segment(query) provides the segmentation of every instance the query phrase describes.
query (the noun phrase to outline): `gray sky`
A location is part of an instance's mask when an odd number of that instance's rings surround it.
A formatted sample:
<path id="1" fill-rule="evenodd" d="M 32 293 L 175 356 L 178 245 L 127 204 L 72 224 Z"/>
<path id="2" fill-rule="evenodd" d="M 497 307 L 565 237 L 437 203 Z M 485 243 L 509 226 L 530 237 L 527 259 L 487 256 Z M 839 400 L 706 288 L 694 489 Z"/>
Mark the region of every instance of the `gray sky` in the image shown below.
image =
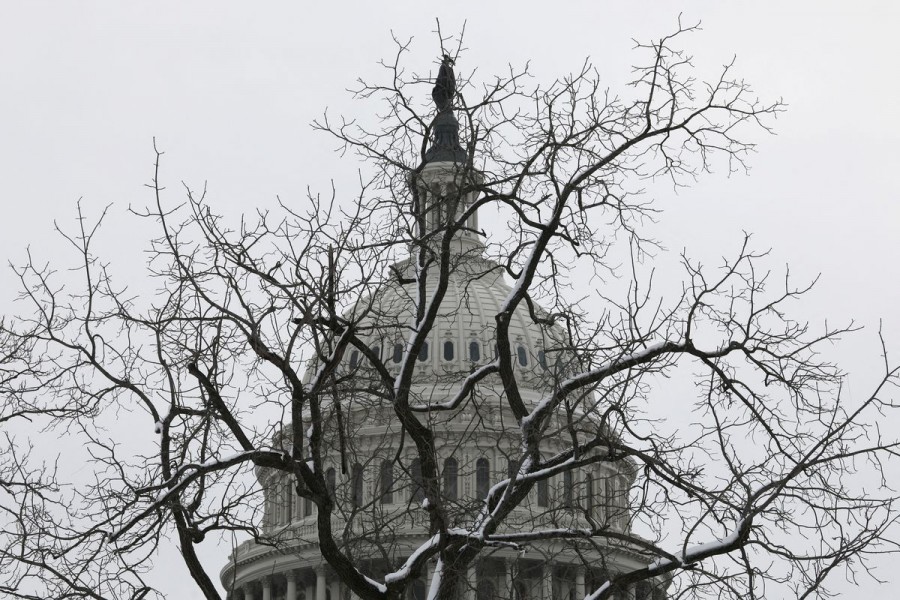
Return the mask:
<path id="1" fill-rule="evenodd" d="M 456 31 L 466 19 L 466 48 L 458 69 L 478 68 L 485 76 L 530 59 L 535 77 L 545 80 L 576 70 L 589 55 L 612 86 L 624 78 L 634 57 L 632 38 L 645 41 L 672 31 L 680 11 L 685 22 L 701 20 L 704 31 L 690 37 L 689 48 L 704 73 L 737 56 L 736 69 L 765 100 L 783 97 L 790 107 L 776 122 L 777 136 L 759 136 L 750 176 L 713 175 L 676 194 L 653 188 L 664 212 L 653 232 L 670 250 L 682 249 L 709 262 L 736 249 L 743 230 L 755 233 L 756 247 L 773 249 L 772 267 L 788 264 L 801 279 L 822 275 L 819 287 L 794 316 L 815 322 L 856 320 L 867 329 L 835 352 L 851 373 L 851 394 L 864 394 L 877 371 L 879 318 L 895 356 L 900 356 L 900 289 L 896 260 L 900 253 L 900 216 L 896 169 L 900 156 L 896 31 L 900 30 L 900 4 L 891 2 L 763 1 L 738 3 L 713 1 L 663 2 L 351 2 L 15 2 L 0 1 L 0 198 L 6 226 L 0 239 L 0 257 L 20 264 L 28 244 L 40 259 L 55 259 L 64 249 L 51 234 L 53 219 L 70 226 L 78 197 L 91 217 L 112 204 L 100 251 L 129 268 L 141 268 L 142 231 L 124 209 L 150 201 L 145 184 L 152 177 L 152 136 L 166 153 L 162 174 L 175 202 L 182 181 L 199 188 L 207 180 L 212 206 L 231 214 L 273 204 L 275 196 L 300 202 L 307 186 L 324 191 L 334 177 L 339 193 L 355 194 L 355 159 L 339 160 L 332 141 L 311 131 L 309 123 L 327 107 L 330 114 L 360 114 L 366 108 L 344 92 L 360 76 L 374 76 L 378 59 L 392 57 L 391 30 L 400 38 L 416 37 L 411 64 L 422 71 L 438 56 L 433 21 L 439 16 L 445 31 Z M 171 556 L 162 558 L 156 574 L 171 598 L 196 598 L 185 569 Z M 12 313 L 15 284 L 7 270 L 0 273 L 0 310 Z M 887 589 L 865 582 L 867 598 L 891 598 Z M 214 570 L 225 560 L 225 549 L 205 555 Z"/>

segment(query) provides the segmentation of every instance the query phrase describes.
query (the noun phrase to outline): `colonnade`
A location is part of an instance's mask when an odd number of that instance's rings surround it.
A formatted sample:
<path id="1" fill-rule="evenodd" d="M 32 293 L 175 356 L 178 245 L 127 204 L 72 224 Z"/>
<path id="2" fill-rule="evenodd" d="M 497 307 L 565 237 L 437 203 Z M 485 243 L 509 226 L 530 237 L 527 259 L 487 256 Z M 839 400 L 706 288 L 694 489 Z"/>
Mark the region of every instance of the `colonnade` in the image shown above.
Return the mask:
<path id="1" fill-rule="evenodd" d="M 328 586 L 335 586 L 336 582 L 328 582 L 326 576 L 326 570 L 323 566 L 313 569 L 314 578 L 308 576 L 307 570 L 294 569 L 263 576 L 253 581 L 247 582 L 239 586 L 228 595 L 229 600 L 329 600 L 335 596 Z"/>
<path id="2" fill-rule="evenodd" d="M 546 564 L 542 567 L 532 566 L 518 576 L 513 561 L 507 561 L 502 567 L 497 560 L 479 569 L 470 565 L 467 574 L 467 582 L 461 600 L 567 600 L 571 598 L 582 600 L 587 592 L 588 577 L 585 567 L 568 567 L 563 564 Z M 324 565 L 310 569 L 293 569 L 263 576 L 253 581 L 244 583 L 236 588 L 228 595 L 229 600 L 359 600 L 346 587 L 329 574 Z M 665 597 L 661 591 L 652 592 L 649 587 L 637 588 L 633 586 L 616 594 L 615 600 L 654 600 Z M 426 591 L 433 574 L 433 565 L 429 564 L 425 584 Z M 420 599 L 412 592 L 409 600 L 425 600 L 424 595 Z"/>

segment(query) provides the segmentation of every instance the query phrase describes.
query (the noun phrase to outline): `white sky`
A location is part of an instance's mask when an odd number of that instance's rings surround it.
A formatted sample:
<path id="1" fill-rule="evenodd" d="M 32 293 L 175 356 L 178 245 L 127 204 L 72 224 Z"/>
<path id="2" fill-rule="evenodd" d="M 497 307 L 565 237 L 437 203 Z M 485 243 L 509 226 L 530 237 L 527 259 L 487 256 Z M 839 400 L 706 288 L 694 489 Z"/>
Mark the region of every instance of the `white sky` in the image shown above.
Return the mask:
<path id="1" fill-rule="evenodd" d="M 900 31 L 900 3 L 797 1 L 716 2 L 390 2 L 15 2 L 8 0 L 0 6 L 0 198 L 5 224 L 0 240 L 0 257 L 20 264 L 28 244 L 40 259 L 55 259 L 64 249 L 51 235 L 53 220 L 72 225 L 79 196 L 89 216 L 112 204 L 101 252 L 122 262 L 120 268 L 140 269 L 143 232 L 124 209 L 149 201 L 153 135 L 166 153 L 162 176 L 176 200 L 182 180 L 198 188 L 207 180 L 213 206 L 230 213 L 272 205 L 276 195 L 300 202 L 307 185 L 324 192 L 333 177 L 341 194 L 355 194 L 355 159 L 339 160 L 331 140 L 311 131 L 309 123 L 327 107 L 330 114 L 361 114 L 367 108 L 344 92 L 360 76 L 373 77 L 377 59 L 392 57 L 391 30 L 400 38 L 417 37 L 411 64 L 422 71 L 437 57 L 433 18 L 440 17 L 445 31 L 454 31 L 467 19 L 467 51 L 458 63 L 461 71 L 478 67 L 485 76 L 531 59 L 535 76 L 546 80 L 578 68 L 589 55 L 612 84 L 622 78 L 634 57 L 631 39 L 647 40 L 672 31 L 680 11 L 685 22 L 702 20 L 704 31 L 689 40 L 699 69 L 712 69 L 737 55 L 736 69 L 764 99 L 784 98 L 790 109 L 776 122 L 777 137 L 760 136 L 750 176 L 712 176 L 685 190 L 657 194 L 664 213 L 652 232 L 674 251 L 684 248 L 709 262 L 736 249 L 743 229 L 754 233 L 757 247 L 773 249 L 772 267 L 788 264 L 800 278 L 823 274 L 818 289 L 794 317 L 842 322 L 852 318 L 868 328 L 837 352 L 851 372 L 851 394 L 862 395 L 877 372 L 877 326 L 881 318 L 895 356 L 900 356 L 900 288 L 896 260 L 900 253 L 900 217 L 896 169 L 900 156 L 896 31 Z M 156 574 L 171 598 L 196 598 L 184 566 L 167 556 Z M 0 272 L 0 313 L 13 312 L 14 283 L 8 270 Z M 893 597 L 888 586 L 865 586 L 870 599 Z M 225 549 L 205 555 L 215 572 L 225 559 Z M 880 576 L 896 577 L 885 567 Z"/>

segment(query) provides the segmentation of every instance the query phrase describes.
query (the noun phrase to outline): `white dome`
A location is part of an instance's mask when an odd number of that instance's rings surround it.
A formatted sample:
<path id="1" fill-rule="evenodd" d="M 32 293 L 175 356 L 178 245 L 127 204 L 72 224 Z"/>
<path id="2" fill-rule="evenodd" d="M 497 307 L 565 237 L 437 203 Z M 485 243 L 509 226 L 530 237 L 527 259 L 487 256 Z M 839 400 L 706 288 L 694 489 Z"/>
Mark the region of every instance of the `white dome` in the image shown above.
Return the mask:
<path id="1" fill-rule="evenodd" d="M 414 381 L 418 385 L 447 383 L 447 390 L 460 383 L 460 375 L 495 359 L 497 350 L 495 340 L 496 325 L 495 318 L 511 291 L 498 265 L 481 257 L 467 256 L 456 272 L 450 275 L 446 291 L 425 348 L 419 354 Z M 406 350 L 414 322 L 412 310 L 416 303 L 417 285 L 413 283 L 402 284 L 399 277 L 371 298 L 360 302 L 347 316 L 358 318 L 362 315 L 359 325 L 360 336 L 382 361 L 389 371 L 398 369 Z M 525 389 L 531 388 L 536 391 L 547 387 L 547 372 L 558 359 L 565 333 L 558 327 L 535 324 L 523 302 L 515 311 L 508 330 L 514 366 L 520 370 L 520 379 Z M 365 368 L 365 359 L 357 349 L 347 353 L 347 363 L 350 368 Z M 426 294 L 429 298 L 437 287 L 436 276 L 432 276 L 426 287 Z M 408 262 L 397 265 L 399 273 L 408 268 Z"/>
<path id="2" fill-rule="evenodd" d="M 344 314 L 358 338 L 372 351 L 364 354 L 357 345 L 346 350 L 334 395 L 338 400 L 324 411 L 324 425 L 342 432 L 324 440 L 323 476 L 335 503 L 331 532 L 343 532 L 341 541 L 374 570 L 393 571 L 431 536 L 426 506 L 422 503 L 420 459 L 380 388 L 385 384 L 372 367 L 379 362 L 394 375 L 411 349 L 415 329 L 414 308 L 430 301 L 438 286 L 437 268 L 430 269 L 421 301 L 411 258 L 393 266 L 393 279 Z M 412 403 L 421 407 L 444 401 L 459 391 L 466 374 L 496 359 L 496 320 L 512 290 L 503 279 L 503 268 L 482 256 L 484 247 L 477 233 L 477 214 L 472 213 L 449 243 L 452 272 L 438 312 L 416 361 L 410 393 Z M 345 583 L 324 564 L 318 547 L 318 509 L 311 500 L 299 497 L 293 474 L 262 468 L 257 472 L 266 497 L 262 528 L 267 543 L 248 540 L 236 548 L 221 575 L 223 583 L 246 600 L 274 598 L 319 600 L 350 595 Z M 481 510 L 491 485 L 515 475 L 521 450 L 521 431 L 505 400 L 506 390 L 497 374 L 483 379 L 465 402 L 447 411 L 421 410 L 419 414 L 435 434 L 434 450 L 440 465 L 440 496 L 452 523 L 466 524 Z M 632 570 L 649 563 L 645 557 L 622 544 L 606 548 L 550 540 L 534 542 L 535 554 L 527 558 L 515 548 L 499 547 L 468 569 L 465 599 L 583 597 L 594 575 L 599 579 L 606 570 Z M 501 528 L 512 531 L 554 526 L 593 527 L 599 522 L 614 531 L 628 531 L 628 490 L 635 476 L 627 461 L 594 464 L 537 482 L 533 491 L 507 515 Z M 409 183 L 424 211 L 418 214 L 424 244 L 436 243 L 449 216 L 457 217 L 474 202 L 480 174 L 467 167 L 452 113 L 442 110 L 426 167 L 411 174 Z M 536 323 L 523 302 L 510 318 L 508 340 L 522 400 L 535 404 L 554 384 L 556 374 L 564 374 L 571 355 L 563 328 Z M 550 435 L 541 443 L 551 455 L 569 443 L 562 435 Z M 409 599 L 425 598 L 425 580 L 410 582 Z M 567 431 L 571 414 L 560 412 L 551 431 Z M 582 424 L 592 434 L 600 426 L 585 414 Z M 276 446 L 291 435 L 286 427 L 273 440 Z M 649 598 L 649 588 L 635 590 L 637 598 Z"/>

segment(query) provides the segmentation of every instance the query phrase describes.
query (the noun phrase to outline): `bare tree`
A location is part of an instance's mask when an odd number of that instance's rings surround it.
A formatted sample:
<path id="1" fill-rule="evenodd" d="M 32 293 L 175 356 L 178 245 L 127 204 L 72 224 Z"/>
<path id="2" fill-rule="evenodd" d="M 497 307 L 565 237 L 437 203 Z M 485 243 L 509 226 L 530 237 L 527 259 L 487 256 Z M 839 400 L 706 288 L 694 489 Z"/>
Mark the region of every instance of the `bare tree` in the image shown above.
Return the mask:
<path id="1" fill-rule="evenodd" d="M 831 573 L 860 568 L 871 553 L 894 551 L 895 494 L 885 485 L 884 463 L 897 452 L 897 439 L 877 429 L 878 416 L 892 409 L 897 370 L 885 360 L 883 381 L 869 397 L 851 402 L 841 395 L 842 372 L 816 352 L 854 327 L 815 331 L 787 316 L 789 306 L 811 289 L 766 271 L 764 256 L 743 239 L 735 255 L 711 270 L 683 256 L 684 286 L 673 296 L 656 294 L 644 262 L 653 244 L 642 232 L 655 209 L 637 193 L 653 177 L 684 186 L 719 163 L 741 171 L 756 133 L 766 130 L 783 105 L 759 102 L 727 64 L 714 82 L 697 83 L 677 42 L 694 28 L 680 28 L 674 34 L 636 49 L 641 61 L 624 96 L 605 90 L 592 64 L 549 84 L 531 85 L 527 67 L 480 83 L 453 72 L 461 48 L 445 52 L 436 82 L 403 67 L 409 44 L 401 41 L 381 83 L 361 82 L 356 95 L 381 116 L 375 125 L 323 117 L 314 126 L 363 159 L 369 177 L 353 201 L 311 195 L 302 209 L 280 202 L 280 214 L 259 213 L 233 227 L 210 210 L 204 194 L 188 189 L 183 204 L 169 205 L 159 177 L 158 151 L 149 207 L 133 214 L 157 225 L 146 273 L 157 292 L 137 296 L 115 282 L 91 246 L 98 227 L 79 215 L 77 232 L 67 234 L 82 282 L 60 285 L 53 269 L 31 260 L 15 270 L 31 314 L 2 323 L 2 421 L 35 422 L 32 442 L 42 446 L 62 432 L 81 441 L 91 474 L 85 481 L 30 458 L 28 439 L 9 437 L 0 472 L 4 520 L 0 558 L 2 592 L 18 598 L 142 598 L 154 593 L 143 578 L 164 538 L 174 532 L 185 565 L 205 598 L 221 597 L 196 548 L 235 531 L 284 552 L 302 539 L 317 545 L 322 558 L 352 593 L 365 600 L 402 597 L 428 571 L 433 598 L 454 599 L 471 581 L 466 574 L 489 557 L 531 551 L 575 556 L 592 570 L 583 593 L 595 600 L 636 585 L 666 587 L 668 597 L 758 598 L 780 583 L 798 597 L 823 597 Z M 676 372 L 694 375 L 695 401 L 673 397 L 691 417 L 676 431 L 653 419 L 653 403 Z M 623 293 L 603 291 L 577 303 L 568 299 L 575 276 L 618 281 Z M 508 235 L 484 245 L 478 217 L 492 206 L 507 220 Z M 492 444 L 507 464 L 480 462 L 464 449 Z M 112 427 L 122 414 L 137 414 L 147 425 L 137 431 Z M 613 552 L 638 556 L 630 569 L 604 563 Z M 874 474 L 881 487 L 864 490 L 858 478 Z M 449 322 L 464 335 L 444 338 Z M 422 531 L 414 544 L 403 531 Z M 297 520 L 310 527 L 276 527 Z"/>

